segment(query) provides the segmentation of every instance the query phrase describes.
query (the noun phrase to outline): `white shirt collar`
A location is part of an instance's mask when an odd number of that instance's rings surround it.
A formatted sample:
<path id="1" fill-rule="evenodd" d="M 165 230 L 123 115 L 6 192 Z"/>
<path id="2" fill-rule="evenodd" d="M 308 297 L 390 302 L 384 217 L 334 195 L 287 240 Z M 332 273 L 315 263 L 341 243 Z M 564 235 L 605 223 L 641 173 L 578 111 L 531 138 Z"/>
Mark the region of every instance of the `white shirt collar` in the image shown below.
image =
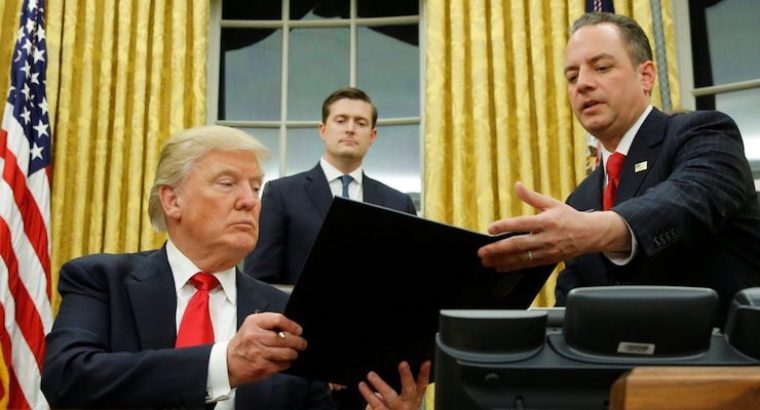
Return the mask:
<path id="1" fill-rule="evenodd" d="M 615 151 L 627 156 L 635 137 L 646 118 L 654 107 L 650 104 L 644 111 L 633 125 L 624 135 L 617 147 Z M 606 167 L 607 160 L 612 153 L 606 150 L 601 144 L 603 163 Z"/>
<path id="2" fill-rule="evenodd" d="M 179 250 L 173 242 L 169 239 L 166 245 L 167 258 L 174 278 L 175 290 L 177 293 L 187 283 L 192 276 L 201 271 L 190 259 Z M 228 301 L 236 306 L 236 292 L 235 273 L 236 267 L 217 272 L 211 272 L 219 281 Z"/>
<path id="3" fill-rule="evenodd" d="M 333 181 L 341 177 L 343 173 L 333 166 L 323 157 L 320 160 L 320 165 L 327 179 L 328 183 Z M 353 179 L 357 184 L 361 185 L 362 183 L 363 170 L 362 166 L 360 166 L 349 173 L 348 173 Z"/>

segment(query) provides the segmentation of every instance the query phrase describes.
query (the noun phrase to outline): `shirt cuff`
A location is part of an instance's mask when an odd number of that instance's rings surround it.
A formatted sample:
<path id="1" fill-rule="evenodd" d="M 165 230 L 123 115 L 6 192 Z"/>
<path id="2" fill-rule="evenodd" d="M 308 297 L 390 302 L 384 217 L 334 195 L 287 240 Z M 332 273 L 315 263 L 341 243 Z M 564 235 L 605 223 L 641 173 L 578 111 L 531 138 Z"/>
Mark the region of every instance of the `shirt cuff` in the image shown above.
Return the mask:
<path id="1" fill-rule="evenodd" d="M 630 226 L 626 220 L 621 217 L 625 223 L 630 235 L 631 241 L 631 250 L 628 252 L 605 252 L 604 255 L 614 264 L 618 266 L 624 266 L 631 262 L 636 255 L 638 250 L 638 246 L 636 238 Z"/>
<path id="2" fill-rule="evenodd" d="M 215 343 L 212 347 L 209 359 L 206 389 L 206 403 L 210 403 L 229 399 L 232 391 L 229 381 L 227 362 L 227 353 L 228 341 Z"/>

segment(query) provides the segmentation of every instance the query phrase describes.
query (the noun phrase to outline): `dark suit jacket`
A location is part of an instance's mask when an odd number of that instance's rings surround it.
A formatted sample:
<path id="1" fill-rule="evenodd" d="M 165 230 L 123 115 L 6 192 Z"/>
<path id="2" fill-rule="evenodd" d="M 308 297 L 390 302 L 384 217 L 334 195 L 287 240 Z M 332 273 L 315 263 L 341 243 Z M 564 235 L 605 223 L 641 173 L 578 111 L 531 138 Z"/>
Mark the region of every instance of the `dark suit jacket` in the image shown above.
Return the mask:
<path id="1" fill-rule="evenodd" d="M 157 250 L 132 254 L 92 255 L 70 261 L 62 267 L 59 286 L 62 303 L 52 331 L 47 337 L 47 345 L 42 374 L 42 390 L 52 407 L 136 408 L 182 407 L 203 409 L 211 344 L 174 350 L 176 335 L 176 295 L 173 278 L 164 248 Z M 274 409 L 332 408 L 327 385 L 278 373 L 267 380 L 238 387 L 236 393 L 236 408 Z M 256 311 L 283 311 L 287 296 L 275 288 L 236 272 L 238 327 L 247 315 Z"/>
<path id="2" fill-rule="evenodd" d="M 703 286 L 715 289 L 721 298 L 718 323 L 724 322 L 729 302 L 739 289 L 760 285 L 760 212 L 750 168 L 744 154 L 742 139 L 735 123 L 724 114 L 715 111 L 680 114 L 669 116 L 653 108 L 636 135 L 624 164 L 614 210 L 624 218 L 638 241 L 638 255 L 626 266 L 615 266 L 601 254 L 588 254 L 567 261 L 565 270 L 560 274 L 556 288 L 557 304 L 564 305 L 567 293 L 574 287 L 628 284 Z M 599 167 L 586 178 L 568 199 L 567 203 L 579 210 L 601 209 L 604 180 L 603 170 Z M 646 163 L 646 170 L 636 171 L 636 164 Z"/>
<path id="3" fill-rule="evenodd" d="M 263 190 L 260 220 L 260 234 L 257 246 L 251 254 L 246 257 L 244 265 L 245 273 L 270 283 L 294 284 L 299 276 L 311 247 L 315 240 L 333 197 L 321 166 L 318 165 L 308 171 L 268 182 Z M 417 214 L 411 197 L 364 175 L 362 180 L 364 202 L 378 205 L 412 214 Z"/>

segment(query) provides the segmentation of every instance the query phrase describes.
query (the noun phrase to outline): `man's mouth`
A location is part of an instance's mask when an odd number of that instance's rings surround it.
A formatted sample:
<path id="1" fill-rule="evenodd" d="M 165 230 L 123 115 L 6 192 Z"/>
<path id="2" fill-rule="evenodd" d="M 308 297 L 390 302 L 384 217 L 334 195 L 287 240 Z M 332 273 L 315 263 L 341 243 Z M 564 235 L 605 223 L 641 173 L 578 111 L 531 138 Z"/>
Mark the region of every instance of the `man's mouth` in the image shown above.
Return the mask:
<path id="1" fill-rule="evenodd" d="M 595 100 L 588 100 L 582 104 L 582 108 L 581 111 L 585 111 L 586 109 L 591 108 L 601 103 Z"/>

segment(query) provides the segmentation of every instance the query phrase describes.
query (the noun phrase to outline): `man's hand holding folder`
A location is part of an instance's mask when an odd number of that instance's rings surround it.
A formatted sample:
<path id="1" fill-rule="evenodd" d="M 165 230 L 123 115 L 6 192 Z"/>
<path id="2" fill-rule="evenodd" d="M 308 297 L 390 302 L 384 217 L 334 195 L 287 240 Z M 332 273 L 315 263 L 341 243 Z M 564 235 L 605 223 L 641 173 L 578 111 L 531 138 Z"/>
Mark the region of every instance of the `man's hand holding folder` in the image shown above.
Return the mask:
<path id="1" fill-rule="evenodd" d="M 551 271 L 552 265 L 505 274 L 483 266 L 477 254 L 479 248 L 500 238 L 447 225 L 377 206 L 335 197 L 284 313 L 303 327 L 303 337 L 309 341 L 309 345 L 287 372 L 353 387 L 372 370 L 386 381 L 398 380 L 398 363 L 407 361 L 411 369 L 417 369 L 433 356 L 440 309 L 525 309 L 530 305 Z M 403 391 L 402 384 L 390 383 L 396 391 Z"/>

